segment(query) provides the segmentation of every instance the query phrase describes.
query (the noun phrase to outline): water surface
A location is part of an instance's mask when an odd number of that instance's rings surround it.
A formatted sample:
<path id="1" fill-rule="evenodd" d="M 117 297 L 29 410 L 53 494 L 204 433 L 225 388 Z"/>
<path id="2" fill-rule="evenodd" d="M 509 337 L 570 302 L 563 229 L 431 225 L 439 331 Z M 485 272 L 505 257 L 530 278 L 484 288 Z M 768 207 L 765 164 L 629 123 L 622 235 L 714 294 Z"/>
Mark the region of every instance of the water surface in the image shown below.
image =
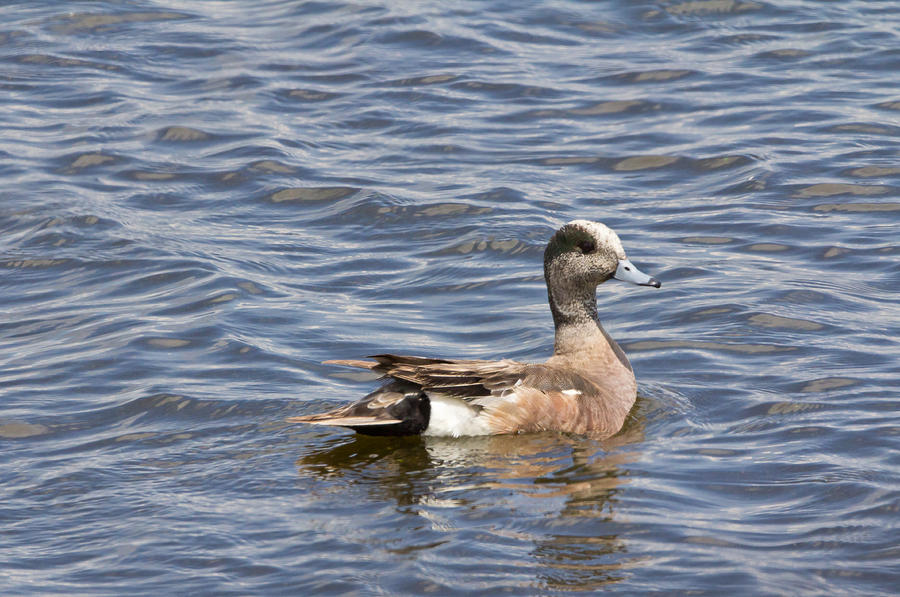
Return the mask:
<path id="1" fill-rule="evenodd" d="M 629 594 L 892 594 L 900 583 L 898 421 L 900 158 L 900 17 L 893 2 L 385 2 L 8 3 L 0 30 L 0 517 L 3 529 L 0 576 L 4 594 L 556 594 L 609 590 Z M 540 268 L 543 247 L 555 227 L 575 217 L 601 220 L 618 231 L 634 263 L 664 282 L 660 291 L 607 283 L 597 292 L 603 322 L 630 356 L 639 382 L 639 400 L 622 433 L 604 442 L 555 434 L 469 439 L 375 439 L 283 421 L 361 397 L 373 384 L 364 374 L 319 363 L 389 350 L 434 356 L 542 360 L 552 351 L 552 326 Z"/>

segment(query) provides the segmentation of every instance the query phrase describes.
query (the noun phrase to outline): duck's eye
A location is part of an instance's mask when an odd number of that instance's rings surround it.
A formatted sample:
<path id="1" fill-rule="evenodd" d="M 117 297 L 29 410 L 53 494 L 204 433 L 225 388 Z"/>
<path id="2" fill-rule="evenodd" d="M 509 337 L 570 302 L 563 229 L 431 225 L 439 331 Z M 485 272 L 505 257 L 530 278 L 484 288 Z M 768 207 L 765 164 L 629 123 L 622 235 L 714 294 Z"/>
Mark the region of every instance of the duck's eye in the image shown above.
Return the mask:
<path id="1" fill-rule="evenodd" d="M 583 254 L 587 254 L 592 252 L 595 250 L 596 246 L 594 242 L 589 240 L 579 242 L 577 246 L 581 250 Z"/>

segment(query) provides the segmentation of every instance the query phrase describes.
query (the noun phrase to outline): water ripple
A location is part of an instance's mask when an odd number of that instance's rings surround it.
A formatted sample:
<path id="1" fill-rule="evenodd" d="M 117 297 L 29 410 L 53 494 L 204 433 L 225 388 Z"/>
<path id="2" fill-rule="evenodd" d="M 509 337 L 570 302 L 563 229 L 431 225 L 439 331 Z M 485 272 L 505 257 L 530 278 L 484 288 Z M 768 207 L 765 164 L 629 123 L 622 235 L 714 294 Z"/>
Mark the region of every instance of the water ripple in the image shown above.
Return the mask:
<path id="1" fill-rule="evenodd" d="M 21 4 L 0 27 L 0 150 L 5 209 L 0 212 L 0 443 L 7 457 L 0 466 L 6 592 L 180 594 L 585 592 L 738 594 L 894 594 L 896 585 L 897 379 L 898 184 L 897 15 L 891 3 L 858 2 L 773 4 L 748 0 L 459 5 L 256 2 L 172 6 L 143 0 L 127 5 L 102 1 L 70 11 L 48 3 Z M 552 229 L 573 217 L 603 220 L 619 232 L 631 259 L 664 281 L 659 292 L 604 283 L 597 294 L 604 325 L 630 355 L 641 395 L 622 432 L 605 442 L 548 434 L 455 441 L 415 438 L 388 441 L 284 423 L 286 417 L 334 406 L 372 390 L 373 376 L 320 363 L 390 350 L 450 357 L 544 359 L 552 349 L 552 327 L 542 276 L 542 250 Z"/>

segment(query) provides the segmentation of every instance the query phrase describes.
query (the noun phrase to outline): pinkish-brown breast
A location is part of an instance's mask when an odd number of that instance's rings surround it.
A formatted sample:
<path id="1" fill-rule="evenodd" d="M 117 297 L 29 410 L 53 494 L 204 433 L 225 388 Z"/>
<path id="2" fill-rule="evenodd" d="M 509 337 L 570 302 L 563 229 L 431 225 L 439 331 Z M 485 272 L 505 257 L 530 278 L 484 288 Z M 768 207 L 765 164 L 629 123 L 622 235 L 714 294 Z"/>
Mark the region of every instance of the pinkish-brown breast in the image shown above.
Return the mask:
<path id="1" fill-rule="evenodd" d="M 591 381 L 590 386 L 579 393 L 562 391 L 542 391 L 534 388 L 519 386 L 515 388 L 515 396 L 487 407 L 485 414 L 489 425 L 497 433 L 510 433 L 554 431 L 610 436 L 619 431 L 636 398 L 636 386 L 633 375 L 623 367 L 613 367 L 606 376 Z"/>

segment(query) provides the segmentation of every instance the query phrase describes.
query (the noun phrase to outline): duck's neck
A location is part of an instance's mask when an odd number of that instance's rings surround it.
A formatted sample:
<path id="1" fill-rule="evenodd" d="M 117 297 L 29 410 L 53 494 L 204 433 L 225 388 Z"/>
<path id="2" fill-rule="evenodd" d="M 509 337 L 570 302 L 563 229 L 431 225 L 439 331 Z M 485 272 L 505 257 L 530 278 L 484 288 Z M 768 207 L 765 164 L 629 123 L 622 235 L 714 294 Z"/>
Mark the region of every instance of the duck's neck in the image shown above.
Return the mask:
<path id="1" fill-rule="evenodd" d="M 555 327 L 554 355 L 560 355 L 587 351 L 592 352 L 602 352 L 611 351 L 627 370 L 632 368 L 621 348 L 607 333 L 600 322 L 597 309 L 595 289 L 568 289 L 564 292 L 556 292 L 548 286 L 548 296 Z"/>
<path id="2" fill-rule="evenodd" d="M 561 292 L 548 285 L 548 298 L 555 326 L 555 337 L 554 354 L 560 354 L 580 352 L 606 343 L 597 312 L 595 290 L 591 288 L 567 288 Z"/>

